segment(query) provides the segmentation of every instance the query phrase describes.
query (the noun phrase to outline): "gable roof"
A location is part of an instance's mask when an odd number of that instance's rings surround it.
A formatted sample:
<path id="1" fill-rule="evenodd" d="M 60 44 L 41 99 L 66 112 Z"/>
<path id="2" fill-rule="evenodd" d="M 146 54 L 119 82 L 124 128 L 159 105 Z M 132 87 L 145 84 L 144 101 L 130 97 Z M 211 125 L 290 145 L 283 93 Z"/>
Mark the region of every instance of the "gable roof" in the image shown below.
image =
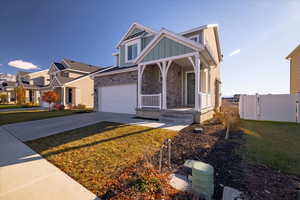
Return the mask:
<path id="1" fill-rule="evenodd" d="M 92 65 L 79 62 L 68 59 L 63 59 L 62 62 L 62 64 L 65 64 L 66 68 L 64 69 L 69 69 L 79 71 L 86 73 L 90 73 L 98 70 L 102 68 L 100 67 L 99 67 Z"/>
<path id="2" fill-rule="evenodd" d="M 214 33 L 216 38 L 217 49 L 218 53 L 219 61 L 222 61 L 222 56 L 220 44 L 219 32 L 219 28 L 218 24 L 205 24 L 207 25 L 203 25 L 186 31 L 179 33 L 180 35 L 184 35 L 198 31 L 209 28 L 213 28 L 214 29 Z"/>
<path id="3" fill-rule="evenodd" d="M 154 34 L 155 34 L 158 32 L 152 29 L 142 25 L 136 22 L 134 23 L 130 26 L 128 30 L 123 36 L 117 45 L 116 48 L 118 48 L 123 41 L 125 41 L 133 29 L 134 30 L 136 28 L 140 29 L 144 31 L 146 31 L 142 33 L 148 32 Z M 137 32 L 136 34 L 138 34 Z M 139 34 L 141 34 L 140 32 Z M 136 35 L 135 37 L 137 37 Z"/>
<path id="4" fill-rule="evenodd" d="M 159 41 L 164 37 L 166 37 L 176 41 L 196 51 L 200 51 L 204 49 L 203 45 L 187 38 L 180 35 L 174 33 L 168 30 L 163 28 L 157 34 L 146 47 L 146 48 L 143 49 L 139 56 L 135 59 L 134 63 L 136 64 L 142 60 L 147 54 L 151 50 L 152 50 Z"/>
<path id="5" fill-rule="evenodd" d="M 300 44 L 293 50 L 292 51 L 286 58 L 287 59 L 291 59 L 291 58 L 296 52 L 300 50 Z"/>

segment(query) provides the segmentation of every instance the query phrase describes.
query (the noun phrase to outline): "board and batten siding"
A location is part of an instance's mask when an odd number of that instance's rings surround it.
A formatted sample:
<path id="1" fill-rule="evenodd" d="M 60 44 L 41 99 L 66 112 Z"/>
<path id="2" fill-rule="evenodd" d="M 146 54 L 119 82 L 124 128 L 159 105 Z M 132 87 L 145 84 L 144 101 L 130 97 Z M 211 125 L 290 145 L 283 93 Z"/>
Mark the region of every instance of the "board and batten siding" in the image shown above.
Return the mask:
<path id="1" fill-rule="evenodd" d="M 194 50 L 179 43 L 171 39 L 164 37 L 166 38 L 161 39 L 155 47 L 146 55 L 142 61 L 143 62 L 145 62 L 160 59 L 168 57 L 176 56 L 180 55 L 194 52 Z"/>
<path id="2" fill-rule="evenodd" d="M 125 45 L 122 45 L 120 48 L 120 66 L 123 67 L 130 66 L 134 64 L 131 62 L 126 63 L 125 60 Z M 151 36 L 149 36 L 141 38 L 141 51 L 147 46 L 154 37 L 152 34 Z"/>

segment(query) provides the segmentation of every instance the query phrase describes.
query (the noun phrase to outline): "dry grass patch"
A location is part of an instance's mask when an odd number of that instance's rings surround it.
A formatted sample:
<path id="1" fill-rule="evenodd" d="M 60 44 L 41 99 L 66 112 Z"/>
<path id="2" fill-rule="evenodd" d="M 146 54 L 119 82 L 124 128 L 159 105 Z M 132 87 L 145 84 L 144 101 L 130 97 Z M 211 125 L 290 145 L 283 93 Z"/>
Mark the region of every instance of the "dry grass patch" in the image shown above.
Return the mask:
<path id="1" fill-rule="evenodd" d="M 27 142 L 28 145 L 52 163 L 90 190 L 99 196 L 105 193 L 103 186 L 119 176 L 125 168 L 130 166 L 137 162 L 145 153 L 149 154 L 153 154 L 158 150 L 165 139 L 175 136 L 177 132 L 162 129 L 158 129 L 140 126 L 125 125 L 116 123 L 106 122 L 102 122 L 93 125 L 70 131 Z"/>

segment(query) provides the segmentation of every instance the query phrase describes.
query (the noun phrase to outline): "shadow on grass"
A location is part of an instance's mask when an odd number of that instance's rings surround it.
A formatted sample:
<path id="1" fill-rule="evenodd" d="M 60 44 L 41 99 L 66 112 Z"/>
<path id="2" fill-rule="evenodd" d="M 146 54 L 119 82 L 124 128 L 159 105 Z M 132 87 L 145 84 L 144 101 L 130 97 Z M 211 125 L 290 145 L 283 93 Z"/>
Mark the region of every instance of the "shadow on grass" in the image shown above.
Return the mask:
<path id="1" fill-rule="evenodd" d="M 149 131 L 156 129 L 154 128 L 149 128 L 144 130 L 138 131 L 137 131 L 125 134 L 118 136 L 105 139 L 86 144 L 69 147 L 56 151 L 55 151 L 48 153 L 42 154 L 44 158 L 45 157 L 46 158 L 53 155 L 62 153 L 75 150 L 100 144 L 123 138 L 135 135 L 146 133 Z M 121 127 L 119 126 L 116 127 L 107 129 L 106 130 L 106 131 L 110 130 Z M 99 134 L 99 132 L 97 133 L 93 133 L 95 134 Z M 80 139 L 82 138 L 78 138 L 76 139 Z M 124 127 L 123 125 L 122 127 Z M 89 134 L 88 136 L 90 136 Z M 62 142 L 61 144 L 63 144 Z"/>

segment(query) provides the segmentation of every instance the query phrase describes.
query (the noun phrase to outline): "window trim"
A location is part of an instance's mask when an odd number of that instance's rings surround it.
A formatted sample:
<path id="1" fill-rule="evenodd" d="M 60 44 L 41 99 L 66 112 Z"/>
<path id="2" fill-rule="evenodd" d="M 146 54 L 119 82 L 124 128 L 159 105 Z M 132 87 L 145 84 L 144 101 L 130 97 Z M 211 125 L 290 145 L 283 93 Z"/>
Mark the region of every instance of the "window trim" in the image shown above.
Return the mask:
<path id="1" fill-rule="evenodd" d="M 128 63 L 133 61 L 137 58 L 141 51 L 141 39 L 137 39 L 126 43 L 125 46 L 125 62 Z M 137 57 L 130 60 L 128 60 L 128 47 L 132 45 L 134 45 L 137 44 Z"/>
<path id="2" fill-rule="evenodd" d="M 189 39 L 194 41 L 198 43 L 200 43 L 200 34 L 195 34 L 197 35 L 193 35 L 189 37 Z M 193 40 L 193 38 L 197 38 L 197 41 Z"/>

